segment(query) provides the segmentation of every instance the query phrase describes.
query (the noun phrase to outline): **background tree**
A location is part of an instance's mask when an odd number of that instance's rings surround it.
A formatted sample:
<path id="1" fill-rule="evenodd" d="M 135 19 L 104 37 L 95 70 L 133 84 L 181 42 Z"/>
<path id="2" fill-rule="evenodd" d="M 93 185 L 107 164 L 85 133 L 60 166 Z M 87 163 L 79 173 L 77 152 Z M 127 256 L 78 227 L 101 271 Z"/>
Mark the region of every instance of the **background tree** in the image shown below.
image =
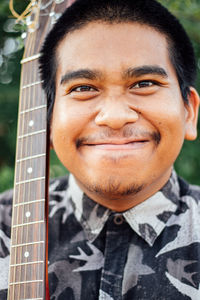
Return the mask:
<path id="1" fill-rule="evenodd" d="M 20 62 L 23 52 L 23 41 L 21 34 L 25 29 L 23 25 L 16 25 L 14 20 L 9 10 L 9 0 L 1 0 L 0 5 L 0 86 L 0 192 L 6 189 L 11 188 L 13 184 L 14 170 L 15 148 L 17 121 L 17 115 L 20 75 Z M 196 54 L 198 66 L 198 71 L 197 88 L 200 93 L 200 0 L 158 0 L 164 5 L 173 13 L 178 17 L 191 38 L 193 42 Z M 200 142 L 199 135 L 195 142 L 185 142 L 183 149 L 175 165 L 175 167 L 179 174 L 192 183 L 200 185 Z M 53 151 L 51 154 L 51 161 L 50 176 L 53 177 L 66 173 L 65 169 L 58 161 Z M 29 0 L 14 0 L 14 4 L 15 8 L 18 12 L 22 12 L 28 4 Z M 198 129 L 200 133 L 200 123 Z"/>

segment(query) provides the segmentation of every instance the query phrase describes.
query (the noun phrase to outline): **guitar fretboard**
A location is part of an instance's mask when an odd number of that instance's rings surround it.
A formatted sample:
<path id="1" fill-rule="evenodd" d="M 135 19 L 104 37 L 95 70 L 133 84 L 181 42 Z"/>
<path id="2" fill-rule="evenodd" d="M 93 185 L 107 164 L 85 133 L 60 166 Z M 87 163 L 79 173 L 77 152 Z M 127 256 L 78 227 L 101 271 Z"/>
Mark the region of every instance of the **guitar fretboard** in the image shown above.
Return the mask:
<path id="1" fill-rule="evenodd" d="M 47 109 L 46 99 L 41 87 L 41 83 L 38 70 L 38 59 L 40 55 L 40 50 L 45 36 L 54 22 L 64 9 L 72 4 L 75 0 L 38 0 L 33 3 L 34 11 L 34 21 L 31 25 L 27 38 L 22 66 L 18 120 L 17 144 L 15 174 L 11 238 L 11 251 L 9 275 L 8 300 L 38 300 L 49 299 L 48 293 L 46 268 L 47 270 L 47 224 L 46 220 L 47 212 L 47 185 L 48 181 L 47 176 L 47 123 L 46 121 Z"/>
<path id="2" fill-rule="evenodd" d="M 46 192 L 45 188 L 46 172 L 46 133 L 47 129 L 46 120 L 46 102 L 44 94 L 41 88 L 41 83 L 38 72 L 38 55 L 33 56 L 31 47 L 25 52 L 26 58 L 23 62 L 22 71 L 20 93 L 20 100 L 18 120 L 17 148 L 16 155 L 15 177 L 13 207 L 12 218 L 12 231 L 11 240 L 12 238 L 10 265 L 9 288 L 9 298 L 14 300 L 19 299 L 44 299 L 45 291 L 44 281 L 45 275 L 45 261 L 46 223 L 45 204 Z"/>

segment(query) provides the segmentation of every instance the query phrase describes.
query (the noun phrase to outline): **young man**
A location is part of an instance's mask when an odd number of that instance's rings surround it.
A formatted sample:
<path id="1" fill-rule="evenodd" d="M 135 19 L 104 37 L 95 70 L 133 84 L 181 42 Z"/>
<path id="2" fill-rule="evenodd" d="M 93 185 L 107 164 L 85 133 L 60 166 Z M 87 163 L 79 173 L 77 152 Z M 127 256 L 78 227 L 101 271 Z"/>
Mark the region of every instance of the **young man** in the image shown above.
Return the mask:
<path id="1" fill-rule="evenodd" d="M 65 12 L 48 36 L 44 45 L 40 61 L 41 73 L 48 101 L 51 144 L 61 161 L 71 174 L 68 178 L 55 179 L 50 186 L 49 265 L 50 299 L 104 299 L 108 300 L 147 299 L 163 300 L 180 299 L 200 300 L 200 229 L 200 188 L 188 184 L 177 176 L 173 169 L 173 165 L 181 149 L 184 139 L 192 140 L 196 138 L 196 129 L 198 116 L 199 98 L 194 86 L 196 68 L 192 46 L 185 32 L 177 20 L 167 10 L 154 0 L 79 0 Z M 4 241 L 1 262 L 3 268 L 8 268 L 7 263 L 9 238 L 6 233 L 10 225 L 9 208 L 2 208 L 2 222 L 1 237 Z M 2 300 L 7 292 L 1 287 Z M 1 201 L 6 204 L 5 193 Z"/>

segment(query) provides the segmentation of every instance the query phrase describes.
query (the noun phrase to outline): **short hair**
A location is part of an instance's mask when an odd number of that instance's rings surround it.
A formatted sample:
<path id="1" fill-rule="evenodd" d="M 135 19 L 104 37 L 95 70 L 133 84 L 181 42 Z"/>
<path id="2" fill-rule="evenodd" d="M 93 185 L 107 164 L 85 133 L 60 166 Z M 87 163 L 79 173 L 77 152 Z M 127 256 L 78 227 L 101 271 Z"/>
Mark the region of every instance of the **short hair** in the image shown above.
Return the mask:
<path id="1" fill-rule="evenodd" d="M 47 102 L 48 112 L 47 116 L 48 122 L 50 122 L 52 114 L 55 97 L 56 87 L 55 82 L 56 78 L 57 66 L 56 51 L 59 44 L 66 36 L 67 34 L 83 27 L 91 22 L 102 21 L 110 24 L 123 23 L 137 23 L 146 25 L 151 27 L 165 36 L 168 44 L 169 57 L 174 68 L 177 76 L 183 100 L 187 102 L 188 96 L 190 92 L 189 87 L 194 85 L 196 77 L 196 64 L 194 52 L 192 44 L 186 32 L 176 17 L 169 12 L 165 7 L 155 0 L 78 0 L 68 8 L 64 12 L 47 36 L 41 51 L 41 56 L 39 60 L 42 83 L 47 97 Z"/>

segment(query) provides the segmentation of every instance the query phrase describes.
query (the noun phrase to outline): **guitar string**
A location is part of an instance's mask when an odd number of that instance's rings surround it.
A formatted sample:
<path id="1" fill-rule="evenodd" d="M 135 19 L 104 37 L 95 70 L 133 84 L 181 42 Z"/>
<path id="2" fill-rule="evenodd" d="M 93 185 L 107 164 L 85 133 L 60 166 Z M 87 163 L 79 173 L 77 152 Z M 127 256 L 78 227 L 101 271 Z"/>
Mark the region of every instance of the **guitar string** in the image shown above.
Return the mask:
<path id="1" fill-rule="evenodd" d="M 41 91 L 41 87 L 38 87 L 36 91 L 36 88 L 34 91 L 35 96 L 34 98 L 35 100 L 37 96 L 36 93 L 37 90 L 38 97 L 41 99 L 40 104 L 42 105 Z M 42 203 L 38 203 L 37 206 L 37 212 L 38 220 L 41 220 L 45 218 L 41 217 L 42 213 L 42 209 L 38 209 L 41 204 Z M 42 275 L 42 279 L 44 279 L 44 273 L 43 275 L 44 269 L 42 270 L 42 274 L 41 275 L 40 273 L 40 266 L 42 265 L 37 265 L 36 271 L 37 273 L 37 278 L 41 278 L 39 277 Z M 39 116 L 40 120 L 38 119 L 37 119 L 41 125 L 42 128 L 39 129 L 44 129 L 43 118 L 42 120 L 43 114 L 41 113 L 42 109 L 38 111 L 40 112 Z M 38 296 L 42 297 L 44 295 L 40 295 L 40 293 L 44 287 L 44 284 L 40 290 L 41 283 L 38 283 L 37 286 L 37 292 Z M 38 76 L 39 74 L 38 65 L 39 64 L 35 65 L 35 79 L 36 81 L 39 80 Z M 39 237 L 41 237 L 42 236 L 40 231 L 42 225 L 43 230 L 44 230 L 43 226 L 45 225 L 43 224 L 38 224 L 39 228 L 38 233 Z M 41 162 L 39 165 L 39 176 L 43 176 L 42 172 L 41 171 L 43 165 Z M 38 244 L 38 252 L 41 256 L 41 244 Z M 42 161 L 47 157 L 45 156 L 46 157 L 42 157 Z M 42 193 L 42 190 L 40 190 L 40 193 Z M 40 151 L 43 153 L 44 153 L 44 151 Z M 41 197 L 39 198 L 43 198 L 45 197 Z M 39 239 L 42 240 L 41 238 Z M 43 267 L 43 265 L 41 266 Z"/>
<path id="2" fill-rule="evenodd" d="M 26 139 L 22 139 L 22 143 L 23 147 L 22 146 L 23 152 L 22 156 L 26 155 L 27 151 L 26 142 L 27 144 L 27 139 L 25 138 Z M 22 199 L 24 203 L 27 193 L 26 184 L 22 184 L 22 190 L 21 194 L 23 193 Z M 23 82 L 27 84 L 28 80 L 27 75 L 28 68 L 28 64 L 26 64 L 25 67 L 25 72 L 23 72 L 24 79 Z M 24 110 L 27 106 L 27 92 L 25 89 L 25 92 L 23 94 L 23 104 Z M 22 133 L 23 135 L 26 131 L 26 125 L 25 127 L 26 121 L 26 115 L 24 115 L 22 121 L 23 122 L 22 126 L 23 130 Z M 21 164 L 21 170 L 22 178 L 19 179 L 22 180 L 26 177 L 24 176 L 26 176 L 24 172 L 26 168 L 23 168 L 23 164 Z M 24 204 L 21 208 L 21 219 L 22 223 L 24 223 L 23 218 L 24 220 Z M 21 243 L 24 239 L 24 231 L 25 229 L 23 225 L 20 230 L 21 230 Z M 20 247 L 21 251 L 21 255 L 20 256 L 22 260 L 22 255 L 25 256 L 25 252 L 24 247 Z M 19 274 L 21 275 L 20 282 L 23 281 L 22 267 L 20 264 L 20 270 Z M 19 299 L 21 299 L 21 289 L 25 286 L 20 284 L 19 287 Z M 29 56 L 28 50 L 28 46 L 26 52 L 26 57 Z M 31 35 L 29 39 L 28 45 L 30 45 Z"/>
<path id="3" fill-rule="evenodd" d="M 40 85 L 38 86 L 34 86 L 33 96 L 34 102 L 38 99 L 41 99 L 41 94 L 40 96 L 41 89 Z M 38 59 L 34 64 L 34 82 L 40 81 L 39 80 Z M 40 208 L 41 203 L 38 203 L 37 202 L 35 211 L 38 221 L 42 219 L 41 216 L 42 211 Z M 40 274 L 40 264 L 36 264 L 35 267 L 35 275 L 39 280 L 42 274 L 42 280 L 43 278 L 43 273 Z M 42 291 L 43 291 L 42 288 L 44 288 L 44 284 L 40 290 L 41 282 L 36 283 L 37 297 L 41 297 L 44 295 L 41 295 Z M 40 129 L 38 130 L 43 129 L 43 122 L 41 122 L 41 119 L 40 119 L 42 115 L 41 113 L 42 109 L 40 109 L 37 113 L 37 118 L 34 120 L 38 122 L 38 124 L 42 125 L 42 128 L 38 128 Z M 38 169 L 37 177 L 42 177 L 41 169 L 43 164 L 39 162 L 37 170 Z M 41 251 L 40 250 L 40 242 L 37 246 L 37 255 L 38 255 L 36 260 L 39 261 Z M 39 223 L 35 226 L 38 226 L 38 232 L 39 242 L 41 239 L 40 228 L 45 224 L 39 224 Z M 40 190 L 39 188 L 40 196 L 39 198 L 44 198 L 42 194 L 41 184 L 40 186 Z M 40 158 L 36 158 L 39 160 L 41 159 L 42 161 L 46 158 L 44 157 Z M 40 105 L 42 105 L 42 101 L 40 100 Z M 40 50 L 36 51 L 39 52 L 39 51 Z"/>
<path id="4" fill-rule="evenodd" d="M 38 64 L 38 60 L 37 60 L 33 62 L 33 82 L 35 82 L 39 81 L 38 76 L 38 67 L 37 69 Z M 37 99 L 41 99 L 38 92 L 40 91 L 40 86 L 34 86 L 33 89 L 33 102 L 35 107 Z M 35 217 L 37 216 L 37 219 L 40 220 L 41 218 L 39 217 L 41 212 L 39 208 L 40 204 L 41 203 L 37 203 L 36 205 L 36 209 L 34 209 Z M 35 123 L 41 124 L 39 118 L 41 110 L 34 112 L 35 116 L 34 124 Z M 38 298 L 41 297 L 40 292 L 39 286 L 42 284 L 38 282 L 37 284 L 36 282 L 36 294 Z M 34 266 L 35 270 L 35 274 L 38 279 L 40 279 L 39 276 L 41 274 L 38 274 L 37 269 L 39 269 L 40 265 L 36 264 Z M 40 244 L 39 244 L 35 247 L 37 247 L 37 256 L 36 261 L 40 260 L 39 259 L 38 255 L 40 252 Z M 39 169 L 40 168 L 42 164 L 38 163 L 40 164 L 37 164 L 37 168 L 39 172 L 37 173 L 37 177 L 40 177 L 40 174 L 42 177 L 42 173 L 41 175 Z M 43 226 L 40 224 L 35 225 L 38 226 L 39 226 L 38 235 L 39 241 L 41 240 L 40 237 L 40 226 Z M 38 198 L 42 198 L 41 195 L 41 190 L 39 190 L 40 192 L 40 197 Z M 40 160 L 40 158 L 37 158 L 37 160 Z M 39 128 L 39 130 L 42 129 L 44 128 Z M 39 104 L 41 105 L 41 100 Z M 39 52 L 37 49 L 37 53 Z M 36 44 L 35 41 L 34 44 Z M 31 146 L 33 146 L 32 143 Z M 44 159 L 43 156 L 42 159 Z M 37 118 L 36 116 L 37 113 Z"/>
<path id="5" fill-rule="evenodd" d="M 28 97 L 29 107 L 35 107 L 35 101 L 36 99 L 34 94 L 35 86 L 33 85 L 34 86 L 28 88 L 29 93 Z M 35 77 L 35 72 L 34 68 L 35 64 L 35 60 L 30 62 L 29 75 L 29 83 L 33 83 L 36 82 Z M 30 176 L 36 177 L 35 175 L 36 169 L 36 165 L 35 167 L 33 161 L 30 160 L 30 161 L 26 162 L 26 170 L 28 170 L 28 168 L 32 168 L 32 173 L 31 171 Z M 31 124 L 29 122 L 32 120 L 34 122 L 32 128 L 33 126 L 33 131 L 36 124 L 37 127 L 37 125 L 35 117 L 35 112 L 33 111 L 34 112 L 29 112 L 27 115 L 27 124 Z M 35 46 L 36 32 L 32 33 L 32 40 L 30 44 L 30 51 L 29 56 L 33 55 L 34 52 L 35 54 L 34 48 Z M 29 234 L 31 233 L 31 241 L 35 240 L 34 239 L 34 232 L 33 227 L 36 225 L 31 225 L 32 227 L 29 233 L 29 225 L 27 225 L 26 239 L 26 243 L 27 242 L 29 238 Z M 29 136 L 30 142 L 25 146 L 29 147 L 29 151 L 31 158 L 33 155 L 33 136 Z M 28 188 L 28 199 L 29 199 L 31 195 L 31 191 L 35 191 L 32 187 L 31 189 L 31 184 L 30 182 L 27 184 Z M 27 212 L 29 212 L 32 214 L 32 218 L 34 218 L 33 209 L 30 209 L 30 205 L 28 202 L 27 207 Z M 34 249 L 35 245 L 33 244 L 34 245 L 30 246 L 32 249 L 32 255 L 31 260 L 35 261 L 37 259 L 33 258 L 33 257 L 35 253 L 33 249 Z M 25 278 L 28 279 L 27 276 L 27 268 L 31 266 L 26 265 L 25 268 Z M 32 192 L 32 198 L 35 198 Z M 35 293 L 35 289 L 33 289 L 33 285 L 31 286 Z M 35 265 L 34 264 L 33 267 L 33 271 L 35 267 Z M 31 295 L 34 294 L 32 290 Z M 24 214 L 24 219 L 25 217 L 25 212 Z M 29 165 L 27 165 L 28 163 L 29 162 Z M 36 285 L 37 287 L 37 282 Z"/>
<path id="6" fill-rule="evenodd" d="M 25 69 L 25 65 L 23 65 L 21 74 L 22 74 L 21 82 L 20 87 L 20 100 L 19 111 L 20 111 L 24 108 L 25 104 L 24 97 L 25 99 L 24 94 L 22 91 L 22 87 L 24 84 L 25 79 L 24 77 Z M 17 149 L 17 156 L 19 157 L 23 157 L 23 139 L 17 141 L 20 149 Z M 15 265 L 17 262 L 17 257 L 23 258 L 22 257 L 22 247 L 16 247 L 14 251 L 15 251 Z M 24 116 L 18 116 L 20 117 L 18 126 L 19 126 L 18 132 L 24 132 Z M 18 176 L 15 177 L 20 181 L 22 174 L 22 166 L 21 161 L 17 167 L 18 170 L 19 168 Z M 20 242 L 19 230 L 21 230 L 19 227 L 15 228 L 16 234 L 16 244 L 19 244 Z M 23 198 L 21 194 L 21 185 L 18 186 L 17 203 L 20 203 L 20 198 L 24 199 Z M 20 208 L 18 207 L 17 206 L 16 220 L 19 220 L 20 212 Z M 18 298 L 19 300 L 20 292 L 20 286 L 19 284 L 16 288 L 16 294 L 18 294 Z M 16 275 L 17 267 L 15 268 L 14 266 L 14 278 L 13 282 L 15 282 L 16 280 Z M 15 297 L 15 288 L 13 285 L 13 299 L 17 299 Z M 26 55 L 26 50 L 25 48 L 24 55 L 25 57 Z M 22 273 L 17 271 L 18 275 Z M 28 43 L 29 38 L 28 36 L 27 41 Z M 18 257 L 17 253 L 18 254 L 20 255 Z M 21 268 L 20 266 L 20 270 L 21 272 Z M 19 279 L 18 281 L 20 281 L 20 277 Z"/>
<path id="7" fill-rule="evenodd" d="M 40 205 L 40 203 L 38 203 L 37 210 L 37 214 L 38 220 L 41 220 L 41 210 L 38 210 L 38 208 Z M 42 275 L 44 274 L 40 274 L 39 269 L 40 271 L 40 265 L 37 265 L 36 271 L 37 275 L 37 278 L 41 277 L 39 276 Z M 38 283 L 37 286 L 37 293 L 38 297 L 41 296 L 39 292 L 40 292 L 40 288 L 39 288 L 41 284 L 42 283 Z M 38 78 L 38 73 L 37 66 L 35 66 L 35 82 Z M 40 169 L 43 164 L 41 162 L 39 165 L 39 176 L 43 176 Z M 41 237 L 40 230 L 43 225 L 39 224 L 36 226 L 39 226 L 38 235 L 40 237 Z M 39 86 L 37 90 L 38 96 L 41 100 L 40 90 L 40 87 Z M 42 245 L 38 244 L 38 253 L 41 253 L 41 246 Z M 42 128 L 40 129 L 43 129 L 43 124 L 42 120 L 39 120 L 37 119 L 42 126 L 41 126 Z M 36 89 L 34 89 L 34 99 L 36 99 Z M 41 117 L 41 114 L 38 116 Z M 40 193 L 42 192 L 40 189 Z M 43 156 L 42 161 L 44 158 Z M 41 112 L 41 111 L 42 110 L 38 111 Z M 41 240 L 41 239 L 42 238 L 38 239 Z M 40 103 L 42 104 L 41 101 Z M 44 197 L 39 197 L 42 198 Z M 44 288 L 44 285 L 43 286 Z"/>
<path id="8" fill-rule="evenodd" d="M 26 228 L 26 233 L 25 230 L 24 226 L 22 227 L 23 233 L 23 243 L 25 244 L 24 249 L 24 257 L 26 252 L 27 259 L 26 263 L 30 258 L 30 255 L 28 255 L 27 242 L 24 235 L 27 234 L 28 229 L 28 225 Z M 25 62 L 26 70 L 26 85 L 31 83 L 29 77 L 31 70 L 30 66 L 31 62 L 27 62 L 26 64 Z M 25 109 L 30 108 L 29 98 L 30 94 L 30 90 L 27 88 L 24 93 L 25 95 L 25 100 L 26 106 L 25 104 Z M 28 183 L 23 183 L 24 187 L 24 201 L 29 201 L 28 195 L 27 194 L 29 190 Z M 28 136 L 24 138 L 22 138 L 24 142 L 24 147 L 26 155 L 24 156 L 28 156 L 29 152 L 28 151 L 28 144 L 29 138 Z M 29 133 L 28 128 L 28 114 L 24 114 L 24 124 L 26 124 L 26 128 L 23 134 Z M 29 57 L 30 55 L 31 44 L 32 38 L 32 33 L 29 33 L 30 37 L 30 40 L 28 44 L 26 57 Z M 25 294 L 26 289 L 25 288 L 25 284 L 22 285 L 22 290 L 19 296 L 23 295 L 23 298 L 28 298 Z M 23 278 L 20 278 L 22 282 L 26 281 L 25 275 L 26 273 L 25 269 L 27 265 L 23 266 L 22 267 L 24 272 L 23 273 Z M 25 222 L 25 205 L 23 205 L 22 207 L 23 225 Z M 25 160 L 24 165 L 24 173 L 25 173 L 27 177 L 24 177 L 28 179 L 27 167 L 27 163 Z"/>
<path id="9" fill-rule="evenodd" d="M 22 65 L 23 70 L 22 75 L 22 87 L 26 84 L 26 80 L 25 76 L 27 67 L 26 63 L 25 65 Z M 21 190 L 22 184 L 19 184 L 20 193 L 19 195 L 21 199 L 19 199 L 19 202 L 24 202 L 24 196 L 25 198 L 24 192 L 25 187 L 24 185 L 21 192 Z M 24 146 L 24 138 L 20 139 L 21 147 L 21 153 L 20 158 L 24 156 L 26 152 Z M 26 91 L 23 91 L 21 88 L 22 97 L 21 99 L 23 108 L 19 109 L 25 109 Z M 21 126 L 20 126 L 22 130 L 21 133 L 23 136 L 25 128 L 24 127 L 25 119 L 24 121 L 25 116 L 23 115 L 22 114 L 20 122 L 21 120 Z M 23 180 L 22 178 L 23 174 L 22 170 L 23 170 L 22 164 L 20 161 L 20 171 L 19 182 Z M 19 208 L 18 209 L 18 215 L 21 215 L 21 222 L 23 222 L 23 207 Z M 22 281 L 22 268 L 20 264 L 19 268 L 19 272 L 18 273 L 20 277 L 18 280 L 18 282 Z M 18 248 L 20 254 L 19 256 L 22 263 L 23 251 L 23 246 Z M 18 298 L 16 299 L 20 299 L 21 297 L 20 292 L 21 288 L 21 284 L 19 284 L 18 287 Z M 20 231 L 21 229 L 21 239 L 20 241 L 22 244 L 23 240 L 23 227 L 19 228 Z M 27 55 L 27 50 L 25 46 L 25 50 L 24 57 L 28 56 Z M 29 42 L 27 39 L 27 43 Z M 23 195 L 22 193 L 23 191 Z"/>
<path id="10" fill-rule="evenodd" d="M 23 102 L 24 100 L 23 108 L 25 109 L 30 106 L 30 104 L 28 100 L 30 96 L 30 90 L 25 89 L 24 93 L 22 94 L 24 95 Z M 24 79 L 24 83 L 26 84 L 30 82 L 29 76 L 30 72 L 29 69 L 30 71 L 29 63 L 26 63 L 25 66 Z M 30 55 L 31 50 L 32 46 L 32 35 L 33 34 L 29 33 L 29 40 L 28 45 L 26 48 L 26 52 L 25 57 L 29 57 Z M 27 156 L 28 150 L 28 139 L 30 138 L 26 137 L 28 138 L 22 138 L 23 149 L 25 156 Z M 27 114 L 23 114 L 23 120 L 22 118 L 23 126 L 22 124 L 23 130 L 23 134 L 28 131 L 27 130 Z M 29 191 L 28 185 L 25 183 L 23 183 L 23 201 L 26 201 L 28 191 Z M 24 255 L 25 259 L 29 257 L 25 257 L 25 253 L 29 253 L 27 251 L 27 247 L 25 246 L 26 247 L 21 247 L 21 260 Z M 25 284 L 19 286 L 19 294 L 21 300 L 21 294 L 23 294 L 23 290 L 25 289 Z M 24 204 L 21 208 L 22 223 L 23 222 L 24 224 L 24 213 L 25 207 Z M 25 171 L 24 175 L 27 176 L 27 170 L 26 166 L 27 162 L 25 160 L 24 167 L 21 169 Z M 23 225 L 21 229 L 22 233 L 22 237 L 24 241 L 25 230 L 25 228 Z M 24 273 L 21 272 L 22 266 L 20 266 L 21 281 L 23 281 Z M 26 231 L 28 231 L 28 227 L 26 227 Z M 21 166 L 22 168 L 22 163 Z"/>
<path id="11" fill-rule="evenodd" d="M 30 91 L 29 89 L 25 89 L 24 94 L 24 109 L 29 108 L 30 106 L 29 99 L 30 95 Z M 29 84 L 30 82 L 29 76 L 30 72 L 30 66 L 28 61 L 26 64 L 25 62 L 25 70 L 24 74 L 25 78 L 25 84 Z M 32 33 L 29 33 L 29 40 L 28 45 L 26 50 L 26 54 L 25 58 L 30 56 L 32 41 Z M 23 183 L 23 193 L 24 193 L 23 197 L 23 201 L 27 201 L 28 196 L 27 194 L 29 190 L 28 185 L 29 184 Z M 23 128 L 24 126 L 23 134 L 24 134 L 29 131 L 28 130 L 27 123 L 28 125 L 27 118 L 28 114 L 23 114 Z M 26 157 L 28 153 L 28 143 L 29 137 L 25 138 L 22 138 L 23 142 L 23 147 L 25 155 Z M 25 247 L 21 247 L 22 250 L 23 248 L 23 254 L 21 251 L 21 259 L 23 255 L 25 259 L 29 260 L 29 256 L 25 257 L 27 256 L 24 254 L 28 254 L 27 247 L 26 245 Z M 24 210 L 25 212 L 25 205 L 21 206 L 22 220 L 23 224 L 25 223 Z M 20 284 L 20 289 L 19 294 L 21 299 L 21 295 L 23 295 L 25 290 L 25 284 L 22 284 L 22 287 Z M 23 178 L 25 179 L 27 175 L 27 163 L 25 160 L 23 169 L 25 177 Z M 24 236 L 25 234 L 25 228 L 23 225 L 22 227 L 22 232 L 23 240 L 26 243 Z M 21 273 L 21 281 L 23 282 L 25 279 L 25 273 L 19 272 Z M 20 272 L 22 268 L 24 268 L 25 270 L 24 266 L 20 266 Z M 28 227 L 26 227 L 26 232 L 27 230 L 28 232 Z M 24 298 L 28 298 L 25 295 L 24 296 Z"/>
<path id="12" fill-rule="evenodd" d="M 33 92 L 34 88 L 34 84 L 33 86 L 27 88 L 26 90 L 27 94 L 26 101 L 28 103 L 28 107 L 35 107 L 34 100 Z M 30 84 L 35 82 L 34 77 L 34 72 L 33 68 L 35 61 L 31 61 L 27 63 L 27 67 L 29 67 L 28 73 L 27 76 L 28 80 L 27 83 Z M 25 161 L 25 168 L 28 178 L 32 176 L 34 177 L 34 173 L 35 171 L 33 168 L 33 163 L 31 159 L 27 161 Z M 35 43 L 36 33 L 35 31 L 31 33 L 30 32 L 31 40 L 29 46 L 28 57 L 32 56 L 35 52 L 34 50 Z M 25 237 L 24 238 L 26 244 L 27 245 L 29 238 L 32 243 L 33 235 L 33 227 L 34 225 L 26 225 Z M 32 141 L 33 137 L 32 135 L 26 138 L 26 153 L 32 156 Z M 31 211 L 30 208 L 30 204 L 28 203 L 25 210 L 25 206 L 23 206 L 23 221 L 24 223 L 28 223 L 26 215 L 26 213 L 31 212 L 32 214 L 32 215 L 28 217 L 33 217 L 33 208 Z M 30 132 L 30 128 L 33 128 L 29 125 L 30 120 L 33 120 L 32 115 L 34 115 L 34 112 L 30 112 L 26 114 L 26 122 L 27 130 L 28 134 Z M 27 254 L 31 252 L 31 255 L 29 254 L 28 259 L 34 261 L 33 256 L 34 250 L 33 252 L 34 245 L 35 244 L 27 246 L 26 246 L 26 250 Z M 25 183 L 27 190 L 26 196 L 29 201 L 31 196 L 31 191 L 34 191 L 31 187 L 31 183 L 30 182 L 26 183 Z M 25 265 L 24 268 L 24 280 L 28 282 L 29 278 L 27 278 L 27 269 L 31 266 L 29 265 Z M 23 285 L 23 289 L 24 299 L 25 299 L 29 297 L 29 295 L 24 295 L 27 290 L 25 287 L 26 284 Z M 31 295 L 33 295 L 33 285 L 31 285 Z M 29 174 L 28 170 L 33 170 Z M 33 125 L 37 124 L 36 123 L 35 121 Z M 31 230 L 29 226 L 32 226 Z M 33 267 L 34 269 L 34 264 Z M 29 273 L 28 276 L 30 275 Z"/>
<path id="13" fill-rule="evenodd" d="M 45 243 L 43 244 L 39 244 L 39 254 L 40 252 L 40 255 L 42 250 L 43 261 L 42 270 L 43 274 L 43 278 L 45 282 L 45 288 L 43 284 L 43 286 L 46 290 L 46 276 L 48 276 L 48 274 L 46 275 L 46 251 L 46 245 Z M 42 39 L 40 41 L 44 40 L 44 37 L 45 33 L 49 31 L 49 23 L 51 20 L 51 18 L 48 18 L 48 20 L 45 25 L 43 31 Z M 48 5 L 52 8 L 49 11 L 49 17 L 54 12 L 56 4 L 55 1 L 53 1 Z M 44 115 L 44 113 L 42 113 L 42 117 L 44 118 L 42 123 L 45 124 L 46 133 L 47 135 L 47 120 L 46 122 L 47 117 L 46 114 L 46 110 Z M 45 203 L 42 203 L 42 218 L 44 221 L 45 217 L 45 206 L 46 200 Z M 46 232 L 45 223 L 44 223 L 42 228 L 43 230 L 42 234 L 45 241 L 46 243 Z M 44 103 L 41 104 L 45 104 L 46 100 L 43 92 L 41 88 L 40 90 L 40 98 L 43 99 Z M 46 167 L 47 169 L 46 160 L 46 155 L 44 159 L 45 163 L 44 165 L 45 171 L 44 175 L 46 175 Z M 46 151 L 46 144 L 47 140 L 46 138 L 45 145 L 44 149 L 43 149 L 42 153 L 45 153 Z M 39 48 L 41 48 L 41 43 L 39 43 Z M 45 198 L 46 194 L 45 192 L 45 196 L 42 198 Z M 43 295 L 45 292 L 46 291 L 43 291 Z M 41 228 L 40 226 L 39 230 Z M 46 189 L 46 184 L 45 187 Z M 39 267 L 38 270 L 39 272 Z"/>
<path id="14" fill-rule="evenodd" d="M 32 88 L 32 98 L 31 96 L 32 101 L 31 106 L 35 107 L 37 99 L 41 99 L 41 89 L 40 86 L 35 86 L 35 84 Z M 35 59 L 34 61 L 32 61 L 31 73 L 32 75 L 31 82 L 36 82 L 40 79 L 38 79 L 39 75 L 38 70 L 38 63 Z M 34 124 L 40 124 L 43 130 L 44 121 L 40 120 L 41 115 L 42 117 L 41 110 L 38 111 L 33 113 L 34 118 L 29 119 L 28 121 L 34 120 Z M 39 208 L 41 204 L 37 203 L 36 207 L 32 212 L 34 211 L 34 217 L 37 217 L 38 220 L 40 220 L 44 217 L 41 216 L 42 212 L 43 211 Z M 33 172 L 34 177 L 38 177 L 42 176 L 41 171 L 45 172 L 42 169 L 43 164 L 37 164 L 37 175 L 36 172 L 36 168 Z M 35 266 L 34 264 L 34 270 L 36 278 L 40 278 L 44 271 L 40 272 L 40 265 L 36 264 Z M 40 287 L 41 283 L 36 283 L 36 296 L 41 297 L 40 293 L 42 292 L 42 288 L 40 291 Z M 38 232 L 38 236 L 36 237 L 35 235 L 34 240 L 41 236 L 40 232 L 41 226 L 44 226 L 44 224 L 37 224 L 34 226 L 38 226 L 38 230 L 34 231 L 34 235 L 37 231 Z M 32 157 L 32 151 L 34 146 L 33 143 L 33 138 L 31 135 L 30 150 L 30 154 Z M 41 246 L 39 243 L 37 246 L 37 252 L 36 250 L 37 256 L 41 255 Z M 45 198 L 41 194 L 42 193 L 41 186 L 38 186 L 38 193 L 40 193 L 40 198 Z M 32 48 L 36 43 L 35 42 L 36 36 L 35 34 Z M 35 261 L 39 261 L 39 257 L 33 257 Z M 41 100 L 40 101 L 39 105 L 40 103 L 41 105 Z M 32 114 L 28 114 L 28 116 L 30 115 Z M 44 158 L 43 156 L 42 161 Z M 29 191 L 31 190 L 30 188 Z M 29 203 L 28 206 L 29 208 Z"/>
<path id="15" fill-rule="evenodd" d="M 26 140 L 26 153 L 31 156 L 32 156 L 31 150 L 31 144 L 32 136 L 28 136 Z M 31 108 L 32 107 L 30 98 L 31 98 L 32 87 L 27 87 L 26 89 L 27 93 L 26 102 L 28 103 L 28 107 Z M 29 70 L 27 76 L 28 79 L 27 84 L 31 84 L 33 81 L 31 80 L 32 68 L 32 61 L 31 61 L 26 64 L 29 68 Z M 30 43 L 29 44 L 29 50 L 28 57 L 32 56 L 34 53 L 34 51 L 31 51 L 34 37 L 34 33 L 29 33 L 32 38 Z M 27 133 L 31 132 L 30 131 L 30 129 L 28 125 L 29 124 L 30 116 L 33 112 L 27 112 L 26 117 Z M 27 191 L 26 197 L 26 201 L 30 201 L 30 182 L 26 183 Z M 30 253 L 31 252 L 31 257 L 30 254 L 29 254 L 28 258 L 29 260 L 33 260 L 32 256 L 33 252 L 33 249 L 31 249 L 32 245 L 28 246 L 25 246 L 26 247 L 26 251 Z M 30 211 L 29 204 L 26 204 L 26 210 L 24 205 L 23 207 L 24 211 L 23 212 L 24 223 L 26 223 L 25 218 L 26 220 L 25 213 L 29 211 Z M 27 235 L 24 237 L 25 243 L 27 245 L 28 241 L 29 229 L 29 225 L 27 225 L 25 234 Z M 25 161 L 26 171 L 27 177 L 30 177 L 27 169 L 31 167 L 30 162 L 31 160 L 27 161 L 29 162 Z M 27 265 L 25 265 L 24 268 L 24 281 L 28 281 L 27 274 Z M 24 299 L 28 298 L 28 295 L 25 295 L 26 289 L 24 283 L 23 288 Z"/>

